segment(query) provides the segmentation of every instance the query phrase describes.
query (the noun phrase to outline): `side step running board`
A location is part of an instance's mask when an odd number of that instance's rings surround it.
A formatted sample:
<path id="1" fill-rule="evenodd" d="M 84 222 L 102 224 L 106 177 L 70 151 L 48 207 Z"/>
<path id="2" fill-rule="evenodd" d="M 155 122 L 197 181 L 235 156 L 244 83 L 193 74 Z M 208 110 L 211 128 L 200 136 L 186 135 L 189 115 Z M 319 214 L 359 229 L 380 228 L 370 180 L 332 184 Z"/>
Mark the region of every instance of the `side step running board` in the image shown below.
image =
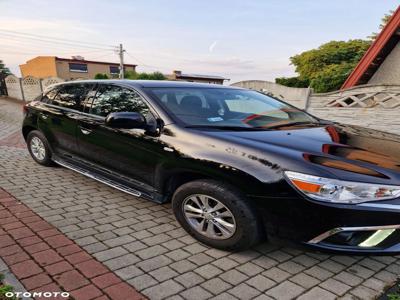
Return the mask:
<path id="1" fill-rule="evenodd" d="M 138 197 L 142 196 L 142 193 L 128 186 L 124 185 L 104 176 L 91 172 L 83 168 L 70 163 L 57 157 L 53 157 L 52 160 L 56 163 L 62 166 L 77 172 L 83 175 L 96 180 L 107 185 L 134 196 Z"/>

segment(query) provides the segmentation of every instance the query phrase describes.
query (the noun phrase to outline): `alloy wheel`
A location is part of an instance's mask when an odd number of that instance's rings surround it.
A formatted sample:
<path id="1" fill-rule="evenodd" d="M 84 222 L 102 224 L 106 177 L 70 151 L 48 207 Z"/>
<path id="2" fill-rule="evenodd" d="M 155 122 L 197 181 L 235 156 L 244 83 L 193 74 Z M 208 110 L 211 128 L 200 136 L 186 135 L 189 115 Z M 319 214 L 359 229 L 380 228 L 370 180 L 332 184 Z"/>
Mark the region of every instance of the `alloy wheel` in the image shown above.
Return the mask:
<path id="1" fill-rule="evenodd" d="M 39 160 L 40 161 L 44 160 L 46 153 L 46 149 L 42 140 L 39 138 L 35 136 L 31 139 L 30 144 L 31 151 L 35 158 Z"/>
<path id="2" fill-rule="evenodd" d="M 211 239 L 227 239 L 234 235 L 236 231 L 236 222 L 232 213 L 223 203 L 212 197 L 201 194 L 197 194 L 187 197 L 183 202 L 183 213 L 190 226 L 199 233 Z"/>

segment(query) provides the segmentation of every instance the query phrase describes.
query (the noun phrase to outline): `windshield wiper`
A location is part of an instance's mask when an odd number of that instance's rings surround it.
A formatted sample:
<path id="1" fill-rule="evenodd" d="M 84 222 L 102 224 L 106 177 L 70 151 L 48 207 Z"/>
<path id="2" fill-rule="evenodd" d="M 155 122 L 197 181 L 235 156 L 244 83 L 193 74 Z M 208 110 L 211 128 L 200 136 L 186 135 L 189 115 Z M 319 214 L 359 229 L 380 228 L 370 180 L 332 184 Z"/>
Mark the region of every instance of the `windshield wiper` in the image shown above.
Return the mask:
<path id="1" fill-rule="evenodd" d="M 263 127 L 254 127 L 257 128 L 263 128 L 268 130 L 269 129 L 274 129 L 282 127 L 290 126 L 301 125 L 306 125 L 311 124 L 316 125 L 320 125 L 322 124 L 318 122 L 306 121 L 299 121 L 297 122 L 290 122 L 282 124 L 275 125 Z"/>
<path id="2" fill-rule="evenodd" d="M 185 126 L 185 128 L 207 128 L 223 130 L 245 131 L 255 131 L 268 130 L 267 128 L 255 127 L 250 127 L 234 126 L 230 126 L 226 125 L 224 126 L 212 125 L 187 125 L 189 126 Z"/>

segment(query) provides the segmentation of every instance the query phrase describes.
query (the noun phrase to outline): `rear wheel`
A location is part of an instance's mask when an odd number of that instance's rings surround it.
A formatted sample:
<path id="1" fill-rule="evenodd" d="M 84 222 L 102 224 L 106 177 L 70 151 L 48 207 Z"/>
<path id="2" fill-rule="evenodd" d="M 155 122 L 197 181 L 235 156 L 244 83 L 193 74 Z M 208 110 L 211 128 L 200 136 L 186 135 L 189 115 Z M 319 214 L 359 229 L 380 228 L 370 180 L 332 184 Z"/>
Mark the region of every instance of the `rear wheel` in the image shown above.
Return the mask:
<path id="1" fill-rule="evenodd" d="M 34 160 L 38 163 L 45 166 L 50 166 L 54 165 L 53 161 L 51 159 L 51 152 L 47 141 L 45 137 L 41 132 L 37 130 L 30 131 L 27 137 L 27 144 L 29 152 Z"/>
<path id="2" fill-rule="evenodd" d="M 187 183 L 178 188 L 174 194 L 172 202 L 174 213 L 178 221 L 187 232 L 200 241 L 212 247 L 228 250 L 237 250 L 247 248 L 255 244 L 259 241 L 260 233 L 259 223 L 256 214 L 243 196 L 231 187 L 215 181 L 209 180 L 199 180 Z"/>

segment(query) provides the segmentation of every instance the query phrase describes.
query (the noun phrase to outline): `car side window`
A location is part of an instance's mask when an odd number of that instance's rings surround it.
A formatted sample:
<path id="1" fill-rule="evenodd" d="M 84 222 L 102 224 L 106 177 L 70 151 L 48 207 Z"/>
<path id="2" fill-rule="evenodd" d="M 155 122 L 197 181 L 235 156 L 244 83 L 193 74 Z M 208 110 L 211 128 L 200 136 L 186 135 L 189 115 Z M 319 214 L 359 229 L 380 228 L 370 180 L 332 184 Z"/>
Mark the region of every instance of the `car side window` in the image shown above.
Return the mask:
<path id="1" fill-rule="evenodd" d="M 53 99 L 54 99 L 57 94 L 59 89 L 56 87 L 54 88 L 53 88 L 45 94 L 44 95 L 41 99 L 41 102 L 47 103 L 51 103 Z"/>
<path id="2" fill-rule="evenodd" d="M 72 109 L 79 109 L 80 107 L 80 102 L 84 100 L 86 97 L 88 90 L 88 89 L 87 85 L 83 84 L 71 84 L 67 85 L 61 86 L 59 91 L 53 100 L 51 104 Z"/>
<path id="3" fill-rule="evenodd" d="M 97 115 L 106 117 L 110 112 L 136 112 L 140 113 L 145 116 L 149 115 L 150 111 L 147 105 L 138 93 L 132 90 L 125 88 L 117 86 L 109 85 L 101 85 L 99 88 L 91 108 L 91 113 Z"/>
<path id="4" fill-rule="evenodd" d="M 95 85 L 91 84 L 86 84 L 87 90 L 87 92 L 84 99 L 81 99 L 80 104 L 80 111 L 86 113 L 90 113 L 90 110 L 95 97 L 97 92 Z"/>

